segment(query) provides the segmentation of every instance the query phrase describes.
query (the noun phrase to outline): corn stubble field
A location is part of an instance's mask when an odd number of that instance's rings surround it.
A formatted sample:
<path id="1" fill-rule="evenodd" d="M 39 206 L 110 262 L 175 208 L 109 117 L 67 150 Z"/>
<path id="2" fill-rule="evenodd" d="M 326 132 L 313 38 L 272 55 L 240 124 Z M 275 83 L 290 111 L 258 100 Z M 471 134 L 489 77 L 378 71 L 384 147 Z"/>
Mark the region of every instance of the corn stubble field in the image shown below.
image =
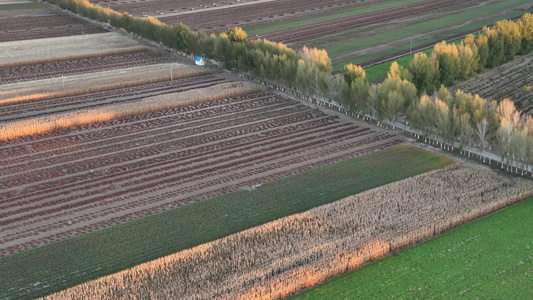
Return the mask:
<path id="1" fill-rule="evenodd" d="M 169 299 L 178 297 L 182 299 L 272 299 L 283 298 L 301 289 L 313 286 L 330 278 L 398 250 L 446 231 L 533 195 L 533 184 L 527 180 L 508 177 L 486 168 L 468 165 L 455 165 L 443 170 L 434 171 L 390 184 L 316 208 L 304 213 L 290 216 L 228 237 L 165 257 L 104 278 L 99 279 L 50 296 L 44 299 L 76 299 L 79 295 L 95 299 L 115 299 L 130 295 L 145 298 Z"/>

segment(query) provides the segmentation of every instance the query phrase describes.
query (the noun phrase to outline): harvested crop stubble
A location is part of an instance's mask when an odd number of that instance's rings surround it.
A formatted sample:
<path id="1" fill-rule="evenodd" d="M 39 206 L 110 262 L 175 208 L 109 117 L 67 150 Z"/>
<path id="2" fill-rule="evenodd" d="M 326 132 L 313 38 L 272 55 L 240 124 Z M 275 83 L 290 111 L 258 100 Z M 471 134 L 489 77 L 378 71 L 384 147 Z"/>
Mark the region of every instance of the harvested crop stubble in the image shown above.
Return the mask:
<path id="1" fill-rule="evenodd" d="M 111 120 L 141 114 L 211 101 L 219 99 L 233 97 L 251 93 L 262 89 L 258 86 L 247 82 L 228 82 L 205 88 L 195 89 L 177 93 L 173 93 L 144 98 L 141 101 L 130 103 L 111 105 L 102 108 L 85 110 L 37 118 L 2 124 L 0 124 L 0 139 L 8 139 L 23 136 L 37 134 L 58 129 Z"/>
<path id="2" fill-rule="evenodd" d="M 170 70 L 172 67 L 172 79 L 174 80 L 214 73 L 214 69 L 201 68 L 178 64 L 156 64 L 158 65 L 141 66 L 124 69 L 91 73 L 54 78 L 0 85 L 0 105 L 4 105 L 29 101 L 37 101 L 84 94 L 141 85 L 171 80 Z"/>
<path id="3" fill-rule="evenodd" d="M 334 202 L 303 213 L 290 216 L 190 249 L 137 266 L 131 269 L 98 279 L 46 297 L 44 299 L 72 299 L 81 298 L 100 299 L 135 298 L 168 299 L 276 299 L 285 297 L 297 291 L 317 284 L 327 279 L 360 266 L 369 261 L 386 255 L 392 250 L 396 250 L 428 238 L 486 214 L 529 197 L 533 194 L 533 185 L 530 181 L 506 176 L 484 167 L 465 165 L 456 165 L 449 168 L 428 173 L 400 181 Z"/>

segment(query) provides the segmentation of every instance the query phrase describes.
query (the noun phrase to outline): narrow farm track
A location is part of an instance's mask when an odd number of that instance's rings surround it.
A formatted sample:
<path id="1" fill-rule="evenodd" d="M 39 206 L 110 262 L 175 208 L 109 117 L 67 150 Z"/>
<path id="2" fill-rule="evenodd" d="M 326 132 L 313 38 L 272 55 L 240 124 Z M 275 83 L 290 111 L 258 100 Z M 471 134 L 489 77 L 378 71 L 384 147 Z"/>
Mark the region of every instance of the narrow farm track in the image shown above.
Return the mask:
<path id="1" fill-rule="evenodd" d="M 82 109 L 89 109 L 114 104 L 136 101 L 146 97 L 164 94 L 184 91 L 192 89 L 208 87 L 220 83 L 226 79 L 210 75 L 192 77 L 188 78 L 151 84 L 141 85 L 137 86 L 75 96 L 35 102 L 13 104 L 13 105 L 0 106 L 0 122 L 9 122 L 28 118 L 32 118 L 46 115 L 74 111 Z"/>
<path id="2" fill-rule="evenodd" d="M 109 70 L 154 64 L 172 62 L 172 57 L 157 52 L 146 50 L 141 51 L 93 57 L 59 61 L 38 64 L 4 68 L 0 68 L 0 84 L 4 84 L 34 80 L 78 74 Z"/>
<path id="3" fill-rule="evenodd" d="M 383 149 L 403 142 L 401 137 L 364 126 L 358 126 L 343 118 L 273 93 L 259 93 L 139 116 L 56 131 L 31 137 L 24 137 L 0 142 L 0 210 L 0 257 L 158 212 L 317 167 Z"/>
<path id="4" fill-rule="evenodd" d="M 329 34 L 340 32 L 358 27 L 405 17 L 411 15 L 438 9 L 457 4 L 463 3 L 469 1 L 453 0 L 431 0 L 418 3 L 416 3 L 400 7 L 381 10 L 330 21 L 318 23 L 280 31 L 262 35 L 261 38 L 267 39 L 276 42 L 289 43 L 322 36 Z M 257 39 L 257 37 L 253 37 L 250 39 Z"/>

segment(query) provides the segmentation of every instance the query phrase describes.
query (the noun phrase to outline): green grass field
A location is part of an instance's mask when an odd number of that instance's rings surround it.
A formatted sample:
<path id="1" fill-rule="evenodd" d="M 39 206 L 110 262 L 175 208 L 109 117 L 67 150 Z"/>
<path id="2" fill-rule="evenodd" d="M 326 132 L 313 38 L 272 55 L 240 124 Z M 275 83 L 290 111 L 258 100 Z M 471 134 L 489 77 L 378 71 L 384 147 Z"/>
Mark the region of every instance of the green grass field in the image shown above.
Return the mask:
<path id="1" fill-rule="evenodd" d="M 533 199 L 531 199 L 451 231 L 439 237 L 354 271 L 292 298 L 293 299 L 416 299 L 530 299 L 533 294 L 533 218 Z"/>
<path id="2" fill-rule="evenodd" d="M 415 24 L 398 29 L 338 44 L 325 48 L 331 58 L 337 57 L 378 45 L 402 39 L 407 37 L 425 33 L 444 28 L 460 25 L 475 18 L 487 16 L 518 6 L 530 3 L 528 0 L 511 0 L 488 5 L 482 9 L 470 11 Z M 464 25 L 460 28 L 448 30 L 431 39 L 422 40 L 414 42 L 413 46 L 425 44 L 450 36 L 486 25 L 491 24 L 499 20 L 506 19 L 523 15 L 526 11 L 517 10 L 517 11 L 503 15 L 488 18 L 480 22 Z M 335 62 L 334 70 L 341 68 L 346 64 L 351 62 L 357 64 L 364 62 L 359 58 L 339 62 Z M 396 52 L 410 48 L 410 42 L 395 48 Z M 379 54 L 373 54 L 371 58 L 367 57 L 365 61 L 377 58 Z M 382 52 L 381 56 L 387 55 Z"/>
<path id="3" fill-rule="evenodd" d="M 400 146 L 371 154 L 266 183 L 252 191 L 242 190 L 155 215 L 139 219 L 82 236 L 73 238 L 0 259 L 0 299 L 32 298 L 44 295 L 163 256 L 232 234 L 279 218 L 303 211 L 379 186 L 452 164 L 452 160 L 442 156 L 407 146 Z"/>
<path id="4" fill-rule="evenodd" d="M 411 4 L 425 1 L 427 0 L 398 0 L 394 1 L 387 1 L 383 3 L 377 3 L 338 11 L 320 15 L 301 18 L 257 26 L 246 28 L 245 29 L 249 36 L 260 35 L 283 30 L 314 24 L 362 14 Z"/>

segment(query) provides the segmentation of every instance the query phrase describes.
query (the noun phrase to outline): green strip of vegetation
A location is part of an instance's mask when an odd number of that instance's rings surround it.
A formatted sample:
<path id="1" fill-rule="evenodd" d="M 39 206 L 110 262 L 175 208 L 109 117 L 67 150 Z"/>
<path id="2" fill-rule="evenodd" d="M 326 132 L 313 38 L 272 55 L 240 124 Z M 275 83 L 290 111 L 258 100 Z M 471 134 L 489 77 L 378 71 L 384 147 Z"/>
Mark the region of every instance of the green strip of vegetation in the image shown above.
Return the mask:
<path id="1" fill-rule="evenodd" d="M 33 9 L 37 9 L 46 7 L 43 4 L 35 2 L 28 2 L 26 3 L 14 3 L 4 4 L 0 4 L 0 11 L 5 10 L 16 10 Z"/>
<path id="2" fill-rule="evenodd" d="M 396 1 L 389 1 L 361 6 L 338 11 L 331 13 L 321 14 L 317 16 L 312 16 L 268 24 L 251 27 L 245 29 L 249 36 L 261 35 L 283 30 L 291 29 L 303 26 L 329 21 L 376 11 L 393 8 L 424 1 L 427 0 L 398 0 Z"/>
<path id="3" fill-rule="evenodd" d="M 331 46 L 325 48 L 331 58 L 336 57 L 367 48 L 408 37 L 429 32 L 443 28 L 454 26 L 479 17 L 483 17 L 492 14 L 530 3 L 530 0 L 509 0 L 481 7 L 477 9 L 468 11 L 461 13 L 411 25 L 395 30 L 362 38 Z M 464 28 L 475 28 L 480 26 L 476 24 L 476 27 L 466 26 L 462 27 L 459 31 L 468 31 Z M 491 20 L 500 20 L 506 18 L 503 16 L 491 18 Z M 515 13 L 510 15 L 518 16 L 523 15 L 524 11 Z"/>
<path id="4" fill-rule="evenodd" d="M 138 264 L 164 256 L 244 230 L 286 216 L 305 211 L 317 206 L 329 203 L 360 192 L 452 164 L 452 160 L 446 157 L 407 146 L 399 146 L 272 181 L 250 191 L 242 190 L 185 206 L 177 209 L 135 220 L 98 231 L 45 246 L 0 259 L 0 299 L 34 298 L 55 292 L 95 278 L 126 269 Z"/>
<path id="5" fill-rule="evenodd" d="M 292 299 L 463 299 L 530 299 L 533 292 L 533 241 L 531 234 L 533 230 L 533 198 L 449 232 L 439 237 L 347 274 L 314 289 L 293 297 Z"/>

